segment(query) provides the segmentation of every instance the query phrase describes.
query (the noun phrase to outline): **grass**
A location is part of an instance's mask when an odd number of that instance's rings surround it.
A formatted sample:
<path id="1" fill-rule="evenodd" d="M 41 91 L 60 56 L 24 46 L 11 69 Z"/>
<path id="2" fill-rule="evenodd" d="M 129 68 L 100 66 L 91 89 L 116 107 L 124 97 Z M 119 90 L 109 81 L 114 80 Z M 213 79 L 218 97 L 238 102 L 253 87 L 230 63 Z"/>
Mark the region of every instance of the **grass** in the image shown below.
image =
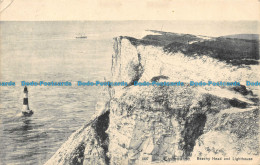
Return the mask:
<path id="1" fill-rule="evenodd" d="M 194 35 L 188 34 L 180 34 L 167 32 L 157 31 L 151 31 L 158 34 L 152 35 L 148 35 L 141 39 L 137 39 L 130 37 L 126 37 L 132 44 L 136 46 L 141 45 L 151 45 L 156 46 L 163 47 L 164 51 L 169 53 L 170 52 L 172 53 L 181 52 L 188 56 L 195 55 L 206 55 L 216 59 L 230 63 L 234 65 L 239 65 L 243 64 L 247 65 L 251 64 L 255 65 L 258 64 L 259 56 L 259 41 L 257 37 L 252 37 L 252 34 L 248 34 L 250 39 L 245 39 L 247 36 L 247 34 L 243 34 L 232 36 L 234 38 L 222 37 L 214 38 L 206 40 L 203 39 Z M 236 39 L 235 36 L 240 36 Z M 243 36 L 243 38 L 240 37 Z"/>

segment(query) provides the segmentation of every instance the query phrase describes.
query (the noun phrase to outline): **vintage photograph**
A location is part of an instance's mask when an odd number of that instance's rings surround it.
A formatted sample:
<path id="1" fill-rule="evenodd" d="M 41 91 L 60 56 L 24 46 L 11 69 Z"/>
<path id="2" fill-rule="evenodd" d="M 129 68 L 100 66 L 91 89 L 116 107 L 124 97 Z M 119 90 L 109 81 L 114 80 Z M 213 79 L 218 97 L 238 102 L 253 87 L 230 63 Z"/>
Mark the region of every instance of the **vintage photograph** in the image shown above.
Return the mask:
<path id="1" fill-rule="evenodd" d="M 260 163 L 259 154 L 259 97 L 260 93 L 259 40 L 259 32 L 260 2 L 256 0 L 147 0 L 140 1 L 134 0 L 54 0 L 0 0 L 0 165 L 145 165 L 155 164 L 162 165 L 197 164 L 220 164 L 256 165 Z"/>

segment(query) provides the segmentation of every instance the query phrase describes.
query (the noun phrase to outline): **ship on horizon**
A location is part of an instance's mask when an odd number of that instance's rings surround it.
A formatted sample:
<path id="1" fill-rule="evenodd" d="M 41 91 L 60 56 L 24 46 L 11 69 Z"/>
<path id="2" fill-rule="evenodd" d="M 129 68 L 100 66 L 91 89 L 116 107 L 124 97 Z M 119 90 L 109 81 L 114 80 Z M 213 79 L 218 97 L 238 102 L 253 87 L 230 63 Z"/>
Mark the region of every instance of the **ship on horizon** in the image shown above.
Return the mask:
<path id="1" fill-rule="evenodd" d="M 87 39 L 87 36 L 83 34 L 80 34 L 74 38 L 78 39 Z"/>

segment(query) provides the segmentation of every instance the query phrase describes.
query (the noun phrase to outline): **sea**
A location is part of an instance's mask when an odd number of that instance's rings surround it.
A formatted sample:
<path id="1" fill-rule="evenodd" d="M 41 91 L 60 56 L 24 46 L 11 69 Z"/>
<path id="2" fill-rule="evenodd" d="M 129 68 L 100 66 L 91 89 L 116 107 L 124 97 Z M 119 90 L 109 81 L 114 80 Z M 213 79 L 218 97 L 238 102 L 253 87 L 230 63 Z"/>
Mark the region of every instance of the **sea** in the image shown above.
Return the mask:
<path id="1" fill-rule="evenodd" d="M 77 86 L 77 82 L 100 81 L 109 80 L 111 76 L 111 66 L 113 50 L 113 38 L 121 35 L 141 38 L 150 32 L 145 30 L 159 30 L 180 33 L 185 33 L 215 37 L 220 36 L 243 33 L 256 34 L 258 29 L 258 23 L 254 21 L 139 21 L 38 21 L 32 22 L 14 21 L 2 22 L 0 24 L 0 82 L 6 82 L 13 81 L 17 85 L 9 87 L 0 86 L 0 164 L 28 165 L 43 164 L 48 160 L 67 139 L 73 132 L 89 121 L 91 117 L 95 112 L 95 106 L 97 102 L 102 96 L 103 87 L 97 86 Z M 21 112 L 23 101 L 23 87 L 20 81 L 33 82 L 37 82 L 41 81 L 50 82 L 72 82 L 72 86 L 28 86 L 29 96 L 29 106 L 34 112 L 33 116 L 27 117 L 21 116 Z M 85 34 L 88 38 L 75 38 Z"/>

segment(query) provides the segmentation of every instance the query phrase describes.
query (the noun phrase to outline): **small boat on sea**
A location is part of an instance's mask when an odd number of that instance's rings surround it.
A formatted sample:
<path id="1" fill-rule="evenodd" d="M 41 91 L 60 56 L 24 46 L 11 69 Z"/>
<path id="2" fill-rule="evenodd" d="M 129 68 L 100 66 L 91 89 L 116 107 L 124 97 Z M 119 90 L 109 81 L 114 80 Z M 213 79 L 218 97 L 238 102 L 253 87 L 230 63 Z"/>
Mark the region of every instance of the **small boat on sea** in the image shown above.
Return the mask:
<path id="1" fill-rule="evenodd" d="M 81 33 L 81 35 L 74 37 L 77 39 L 87 39 L 87 36 L 86 35 L 82 35 Z"/>
<path id="2" fill-rule="evenodd" d="M 78 36 L 74 38 L 81 39 L 86 39 L 88 37 L 86 36 Z"/>

